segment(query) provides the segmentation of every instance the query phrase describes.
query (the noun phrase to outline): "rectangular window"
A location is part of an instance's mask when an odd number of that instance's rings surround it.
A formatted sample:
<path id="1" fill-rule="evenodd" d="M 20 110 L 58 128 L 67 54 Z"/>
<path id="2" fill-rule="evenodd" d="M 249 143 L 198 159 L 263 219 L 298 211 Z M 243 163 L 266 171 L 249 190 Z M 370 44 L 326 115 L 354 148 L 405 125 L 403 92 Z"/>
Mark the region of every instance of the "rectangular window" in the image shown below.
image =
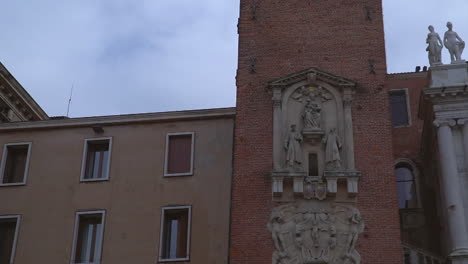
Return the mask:
<path id="1" fill-rule="evenodd" d="M 309 153 L 308 158 L 308 168 L 309 176 L 319 176 L 318 167 L 318 158 L 316 153 Z"/>
<path id="2" fill-rule="evenodd" d="M 29 159 L 30 155 L 31 143 L 13 143 L 9 144 L 5 144 L 3 152 L 2 165 L 1 185 L 12 185 L 25 184 L 27 176 L 28 171 Z"/>
<path id="3" fill-rule="evenodd" d="M 19 228 L 20 216 L 16 215 L 17 216 L 0 216 L 0 263 L 14 263 L 14 259 Z"/>
<path id="4" fill-rule="evenodd" d="M 168 207 L 162 208 L 160 239 L 159 261 L 185 261 L 189 260 L 190 223 L 191 219 L 191 206 L 176 206 L 174 207 Z"/>
<path id="5" fill-rule="evenodd" d="M 403 90 L 398 90 L 390 91 L 390 102 L 392 118 L 392 124 L 394 127 L 403 126 L 408 126 L 409 124 L 409 114 L 408 107 L 406 89 L 401 89 Z"/>
<path id="6" fill-rule="evenodd" d="M 109 177 L 110 160 L 111 152 L 111 138 L 99 138 L 97 139 L 86 139 L 85 142 L 83 162 L 83 166 L 81 180 L 84 181 L 92 181 L 107 180 Z"/>
<path id="7" fill-rule="evenodd" d="M 193 142 L 194 134 L 192 131 L 187 133 L 172 133 L 167 135 L 166 144 L 165 167 L 165 176 L 175 176 L 192 175 L 193 171 L 193 150 L 194 146 Z"/>
<path id="8" fill-rule="evenodd" d="M 101 211 L 78 212 L 76 216 L 74 234 L 74 242 L 71 261 L 72 264 L 96 264 L 101 263 L 101 258 L 103 235 L 105 216 L 105 211 L 101 210 Z"/>

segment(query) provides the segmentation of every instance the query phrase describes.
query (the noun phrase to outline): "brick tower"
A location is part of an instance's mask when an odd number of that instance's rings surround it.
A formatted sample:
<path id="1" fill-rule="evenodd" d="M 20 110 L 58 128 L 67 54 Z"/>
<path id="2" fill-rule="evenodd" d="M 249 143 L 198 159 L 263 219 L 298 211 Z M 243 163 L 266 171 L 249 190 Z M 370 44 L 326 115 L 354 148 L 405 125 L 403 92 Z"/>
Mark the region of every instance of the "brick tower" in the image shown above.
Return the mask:
<path id="1" fill-rule="evenodd" d="M 236 119 L 230 243 L 230 264 L 264 264 L 275 263 L 353 263 L 384 264 L 402 263 L 402 258 L 392 150 L 390 116 L 387 93 L 383 90 L 386 68 L 382 8 L 381 0 L 240 0 L 238 69 L 237 74 L 237 115 Z M 312 124 L 306 124 L 303 108 L 318 98 L 323 115 L 312 115 Z M 303 149 L 302 163 L 293 156 L 288 135 L 296 133 L 303 141 L 297 140 Z M 330 159 L 328 149 L 332 127 L 344 143 L 335 145 L 340 157 Z M 291 124 L 297 124 L 297 132 L 289 131 Z M 298 221 L 287 218 L 293 214 L 300 216 Z M 356 217 L 354 207 L 360 211 L 360 216 Z M 359 233 L 359 239 L 355 242 L 354 233 Z M 327 190 L 325 199 L 323 195 L 323 187 Z M 294 224 L 286 227 L 285 222 Z"/>

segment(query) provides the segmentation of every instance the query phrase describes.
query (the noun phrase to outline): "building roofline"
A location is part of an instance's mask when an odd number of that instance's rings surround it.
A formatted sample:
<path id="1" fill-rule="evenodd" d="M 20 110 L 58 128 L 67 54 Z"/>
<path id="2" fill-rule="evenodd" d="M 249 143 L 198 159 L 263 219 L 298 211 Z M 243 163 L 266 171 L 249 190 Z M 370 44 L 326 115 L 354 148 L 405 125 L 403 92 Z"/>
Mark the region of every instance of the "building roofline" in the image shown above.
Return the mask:
<path id="1" fill-rule="evenodd" d="M 408 72 L 394 73 L 390 73 L 386 74 L 386 79 L 400 79 L 417 78 L 426 78 L 428 73 L 428 71 L 425 72 L 423 71 L 419 72 Z"/>
<path id="2" fill-rule="evenodd" d="M 146 123 L 165 122 L 200 120 L 226 118 L 234 118 L 236 113 L 234 106 L 229 108 L 221 108 L 205 109 L 165 112 L 145 113 L 121 115 L 99 116 L 74 118 L 54 119 L 36 121 L 1 123 L 0 128 L 1 132 L 29 129 L 67 128 L 72 127 L 107 126 L 112 126 L 133 123 Z"/>

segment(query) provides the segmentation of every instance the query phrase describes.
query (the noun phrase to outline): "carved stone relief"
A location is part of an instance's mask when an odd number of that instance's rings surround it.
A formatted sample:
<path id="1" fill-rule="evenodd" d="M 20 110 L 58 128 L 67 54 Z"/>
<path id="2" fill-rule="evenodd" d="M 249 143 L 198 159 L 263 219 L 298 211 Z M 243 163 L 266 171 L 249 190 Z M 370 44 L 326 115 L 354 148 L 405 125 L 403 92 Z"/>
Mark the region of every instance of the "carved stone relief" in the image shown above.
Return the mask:
<path id="1" fill-rule="evenodd" d="M 268 229 L 270 230 L 276 250 L 273 254 L 272 259 L 272 264 L 360 264 L 361 258 L 355 248 L 358 237 L 364 230 L 364 224 L 361 218 L 359 210 L 350 205 L 340 204 L 334 204 L 327 202 L 310 201 L 301 203 L 289 204 L 280 206 L 273 209 L 268 225 Z"/>

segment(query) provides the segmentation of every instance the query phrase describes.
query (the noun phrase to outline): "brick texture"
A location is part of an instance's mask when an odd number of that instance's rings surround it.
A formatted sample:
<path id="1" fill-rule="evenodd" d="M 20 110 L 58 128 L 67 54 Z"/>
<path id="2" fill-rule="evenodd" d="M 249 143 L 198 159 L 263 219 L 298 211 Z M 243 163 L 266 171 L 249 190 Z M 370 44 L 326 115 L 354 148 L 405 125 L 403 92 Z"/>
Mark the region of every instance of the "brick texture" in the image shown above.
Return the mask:
<path id="1" fill-rule="evenodd" d="M 274 247 L 271 236 L 266 227 L 271 208 L 277 205 L 271 200 L 271 181 L 269 177 L 272 167 L 272 95 L 266 89 L 268 81 L 312 67 L 355 81 L 359 86 L 353 104 L 353 120 L 356 166 L 363 174 L 359 187 L 358 204 L 366 224 L 365 232 L 360 238 L 357 248 L 365 264 L 390 264 L 403 263 L 400 239 L 398 212 L 393 164 L 392 137 L 388 96 L 384 86 L 386 71 L 382 8 L 380 0 L 241 0 L 239 27 L 239 56 L 237 78 L 237 115 L 236 119 L 230 243 L 230 264 L 269 264 Z"/>

